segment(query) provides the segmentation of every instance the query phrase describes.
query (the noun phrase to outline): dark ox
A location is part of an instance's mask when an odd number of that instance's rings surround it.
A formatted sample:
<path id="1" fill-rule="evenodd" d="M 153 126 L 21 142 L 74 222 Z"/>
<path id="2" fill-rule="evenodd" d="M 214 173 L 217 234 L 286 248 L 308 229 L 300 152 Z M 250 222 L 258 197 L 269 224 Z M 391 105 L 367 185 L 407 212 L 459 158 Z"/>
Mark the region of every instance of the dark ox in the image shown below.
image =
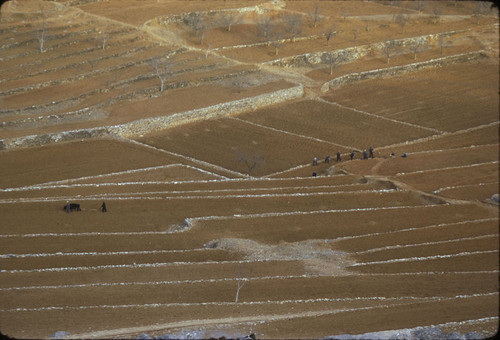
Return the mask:
<path id="1" fill-rule="evenodd" d="M 72 203 L 67 204 L 69 205 L 69 210 L 72 211 L 81 211 L 80 204 Z M 67 205 L 66 204 L 63 208 L 63 210 L 66 210 L 67 209 Z"/>

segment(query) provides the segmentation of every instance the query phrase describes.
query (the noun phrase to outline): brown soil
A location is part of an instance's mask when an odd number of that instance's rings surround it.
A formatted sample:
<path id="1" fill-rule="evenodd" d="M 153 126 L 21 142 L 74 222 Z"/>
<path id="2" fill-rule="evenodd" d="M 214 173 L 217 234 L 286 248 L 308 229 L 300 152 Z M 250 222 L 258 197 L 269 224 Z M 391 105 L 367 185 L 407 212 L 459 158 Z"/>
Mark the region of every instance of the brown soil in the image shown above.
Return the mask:
<path id="1" fill-rule="evenodd" d="M 416 1 L 388 2 L 301 1 L 265 2 L 249 0 L 222 1 L 188 1 L 174 0 L 46 1 L 8 1 L 2 8 L 0 39 L 5 42 L 1 54 L 0 139 L 119 124 L 145 118 L 169 115 L 304 84 L 304 98 L 229 117 L 191 123 L 131 139 L 89 139 L 0 152 L 0 300 L 0 331 L 15 338 L 47 338 L 56 331 L 67 331 L 70 338 L 133 338 L 144 332 L 151 336 L 198 330 L 203 338 L 255 333 L 258 338 L 313 338 L 437 325 L 447 333 L 475 331 L 485 337 L 495 334 L 498 324 L 498 204 L 489 198 L 498 193 L 498 17 L 492 14 L 473 18 L 474 2 L 426 2 L 419 13 Z M 479 60 L 342 86 L 321 94 L 320 86 L 339 75 L 412 63 L 415 55 L 403 50 L 388 61 L 378 52 L 339 67 L 331 75 L 327 66 L 271 67 L 261 63 L 285 57 L 454 30 L 443 56 L 483 50 L 488 56 Z M 161 24 L 157 20 L 194 11 L 224 10 L 256 6 L 266 9 L 269 15 L 302 14 L 302 39 L 280 45 L 278 53 L 257 34 L 257 13 L 248 11 L 230 32 L 220 24 L 207 30 L 201 42 L 183 22 Z M 161 56 L 173 63 L 163 93 L 149 60 Z M 48 35 L 42 54 L 34 30 L 42 24 L 40 10 L 45 15 Z M 423 62 L 443 55 L 436 40 L 416 59 Z M 403 11 L 412 15 L 403 32 L 392 18 Z M 334 23 L 338 32 L 328 47 L 322 33 Z M 316 3 L 324 18 L 315 28 L 309 17 Z M 91 118 L 70 118 L 70 114 L 87 107 L 94 112 Z M 67 202 L 79 203 L 82 209 L 68 214 L 62 209 Z M 362 159 L 362 151 L 374 147 L 374 159 Z M 437 22 L 430 17 L 435 10 L 442 14 Z M 105 200 L 109 212 L 99 210 Z"/>

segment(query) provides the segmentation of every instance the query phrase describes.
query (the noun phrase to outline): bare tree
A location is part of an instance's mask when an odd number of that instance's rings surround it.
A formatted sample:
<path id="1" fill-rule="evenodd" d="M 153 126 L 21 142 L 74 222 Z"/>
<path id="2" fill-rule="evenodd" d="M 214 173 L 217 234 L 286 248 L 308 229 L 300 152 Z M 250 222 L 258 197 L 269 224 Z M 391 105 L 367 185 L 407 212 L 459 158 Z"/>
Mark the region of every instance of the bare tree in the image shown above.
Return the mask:
<path id="1" fill-rule="evenodd" d="M 339 67 L 346 59 L 344 54 L 342 53 L 336 52 L 333 52 L 329 53 L 324 53 L 321 57 L 323 63 L 329 65 L 330 75 L 333 75 L 333 71 Z"/>
<path id="2" fill-rule="evenodd" d="M 336 35 L 335 25 L 330 26 L 332 27 L 327 28 L 325 32 L 324 31 L 324 35 L 325 37 L 327 42 L 327 46 L 329 46 L 329 43 L 332 38 Z"/>
<path id="3" fill-rule="evenodd" d="M 395 21 L 402 29 L 402 34 L 406 33 L 405 32 L 405 27 L 409 20 L 409 15 L 407 14 L 400 13 L 395 17 Z"/>
<path id="4" fill-rule="evenodd" d="M 279 49 L 284 43 L 282 33 L 281 31 L 273 31 L 271 35 L 271 44 L 275 49 L 275 55 L 277 56 L 279 53 Z"/>
<path id="5" fill-rule="evenodd" d="M 450 37 L 447 35 L 441 34 L 438 39 L 438 44 L 440 48 L 440 52 L 442 56 L 443 54 L 443 49 L 448 47 L 452 45 L 452 41 L 448 40 L 446 40 Z"/>
<path id="6" fill-rule="evenodd" d="M 107 32 L 103 30 L 104 31 L 99 31 L 97 32 L 97 36 L 96 38 L 98 47 L 104 49 L 106 48 L 107 42 L 109 40 L 110 34 Z"/>
<path id="7" fill-rule="evenodd" d="M 238 277 L 237 280 L 237 288 L 235 300 L 235 303 L 238 303 L 239 295 L 241 289 L 248 280 L 249 279 L 245 278 Z"/>
<path id="8" fill-rule="evenodd" d="M 388 65 L 390 63 L 390 59 L 392 55 L 395 50 L 396 44 L 394 40 L 392 40 L 387 42 L 386 42 L 382 48 L 382 51 L 385 56 L 386 56 Z"/>
<path id="9" fill-rule="evenodd" d="M 346 19 L 348 15 L 349 17 L 349 13 L 347 9 L 346 8 L 342 8 L 341 11 L 341 17 L 342 15 L 344 22 Z"/>
<path id="10" fill-rule="evenodd" d="M 424 5 L 424 0 L 417 0 L 417 10 L 421 13 L 423 11 Z"/>
<path id="11" fill-rule="evenodd" d="M 187 25 L 192 29 L 194 34 L 199 40 L 200 44 L 202 43 L 209 25 L 205 22 L 204 16 L 201 13 L 193 12 L 186 16 L 184 20 Z"/>
<path id="12" fill-rule="evenodd" d="M 417 60 L 417 54 L 427 49 L 427 44 L 425 40 L 414 40 L 410 43 L 409 48 L 414 54 L 414 60 Z"/>
<path id="13" fill-rule="evenodd" d="M 435 24 L 439 23 L 441 16 L 441 10 L 436 6 L 434 6 L 432 12 L 432 14 L 431 18 L 433 23 Z"/>
<path id="14" fill-rule="evenodd" d="M 302 30 L 302 17 L 299 15 L 288 15 L 281 18 L 284 23 L 284 29 L 288 34 L 289 32 L 291 42 L 295 42 L 295 38 L 299 36 Z"/>
<path id="15" fill-rule="evenodd" d="M 34 21 L 32 22 L 32 26 L 34 30 L 35 36 L 39 43 L 39 49 L 41 53 L 44 52 L 44 45 L 47 38 L 47 12 L 45 7 L 42 3 L 39 8 L 39 19 L 38 21 Z"/>
<path id="16" fill-rule="evenodd" d="M 250 177 L 252 172 L 257 166 L 258 168 L 259 164 L 265 159 L 259 154 L 254 154 L 252 157 L 247 154 L 237 151 L 237 161 L 245 164 L 247 168 L 247 173 Z"/>
<path id="17" fill-rule="evenodd" d="M 272 31 L 276 28 L 271 18 L 267 16 L 263 16 L 265 17 L 260 17 L 257 22 L 257 30 L 258 36 L 260 36 L 264 38 L 268 46 L 269 46 L 271 39 L 271 35 Z"/>
<path id="18" fill-rule="evenodd" d="M 219 16 L 219 22 L 222 26 L 226 27 L 227 31 L 230 32 L 232 26 L 237 24 L 241 22 L 242 20 L 242 16 L 241 16 L 236 13 L 232 11 L 230 12 L 221 12 Z"/>
<path id="19" fill-rule="evenodd" d="M 167 78 L 170 74 L 170 70 L 173 65 L 174 64 L 167 59 L 167 62 L 162 64 L 160 60 L 160 58 L 153 58 L 149 63 L 151 67 L 152 67 L 155 74 L 159 79 L 161 81 L 160 92 L 163 92 L 165 83 Z"/>
<path id="20" fill-rule="evenodd" d="M 476 23 L 479 24 L 482 16 L 487 16 L 491 9 L 491 3 L 484 1 L 476 1 L 475 4 L 473 11 L 473 16 L 476 20 Z"/>
<path id="21" fill-rule="evenodd" d="M 211 51 L 210 47 L 210 43 L 207 47 L 207 49 L 205 51 L 205 59 L 208 59 L 208 57 Z"/>
<path id="22" fill-rule="evenodd" d="M 318 4 L 315 4 L 314 9 L 313 11 L 308 14 L 309 19 L 313 22 L 313 27 L 316 28 L 318 23 L 322 21 L 323 19 L 323 17 L 319 8 Z"/>

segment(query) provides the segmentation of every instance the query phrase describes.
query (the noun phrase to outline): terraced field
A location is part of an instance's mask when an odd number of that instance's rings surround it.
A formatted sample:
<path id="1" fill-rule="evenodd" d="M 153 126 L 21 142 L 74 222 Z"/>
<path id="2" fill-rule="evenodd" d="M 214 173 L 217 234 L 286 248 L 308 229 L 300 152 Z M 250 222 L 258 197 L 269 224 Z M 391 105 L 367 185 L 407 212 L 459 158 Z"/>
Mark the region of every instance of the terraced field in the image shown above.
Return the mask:
<path id="1" fill-rule="evenodd" d="M 135 338 L 143 332 L 151 336 L 237 337 L 253 333 L 259 338 L 308 338 L 438 327 L 445 333 L 475 333 L 484 338 L 498 331 L 499 220 L 498 15 L 494 11 L 477 16 L 474 2 L 427 2 L 418 10 L 418 2 L 204 1 L 152 1 L 57 1 L 9 2 L 1 7 L 0 121 L 0 332 L 16 338 L 47 338 L 61 330 L 65 338 Z M 282 18 L 296 14 L 303 20 L 300 36 L 270 43 L 256 34 L 261 17 Z M 389 64 L 378 46 L 392 39 L 418 39 L 424 35 L 429 43 L 417 60 L 435 63 L 431 68 L 415 69 L 415 56 L 402 45 Z M 220 23 L 210 26 L 201 39 L 186 23 L 197 14 L 213 25 L 222 12 L 242 15 L 229 31 Z M 310 56 L 352 48 L 358 50 L 330 74 L 330 66 Z M 376 78 L 324 87 L 335 78 L 375 70 L 382 72 Z M 168 69 L 163 91 L 153 63 Z M 327 47 L 324 32 L 335 23 L 336 35 Z M 410 15 L 404 30 L 395 19 L 401 12 Z M 64 212 L 66 202 L 79 203 L 82 211 Z M 316 27 L 311 20 L 315 3 L 322 16 Z M 387 67 L 409 66 L 406 72 L 384 73 Z M 362 153 L 373 146 L 374 158 L 363 159 Z M 45 26 L 47 35 L 42 48 L 39 28 Z M 439 46 L 438 35 L 447 35 L 447 46 Z M 272 99 L 254 104 L 264 94 Z M 289 97 L 285 93 L 290 90 L 303 92 Z M 100 212 L 104 201 L 108 212 Z"/>

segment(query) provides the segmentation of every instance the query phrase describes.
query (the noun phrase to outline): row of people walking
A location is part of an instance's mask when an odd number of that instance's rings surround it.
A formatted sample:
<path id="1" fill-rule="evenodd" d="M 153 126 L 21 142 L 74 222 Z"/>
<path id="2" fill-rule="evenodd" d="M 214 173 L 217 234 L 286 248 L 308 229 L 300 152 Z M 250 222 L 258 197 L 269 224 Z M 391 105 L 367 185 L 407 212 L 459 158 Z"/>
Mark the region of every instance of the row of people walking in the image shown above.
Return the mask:
<path id="1" fill-rule="evenodd" d="M 366 149 L 364 149 L 362 159 L 374 158 L 374 149 L 370 146 L 368 153 Z M 313 164 L 311 165 L 315 166 L 318 165 L 318 161 L 317 156 L 313 157 Z M 337 152 L 336 157 L 336 162 L 341 161 L 341 156 L 340 152 Z M 355 151 L 352 151 L 349 156 L 350 156 L 350 160 L 353 160 L 355 155 Z M 330 157 L 328 154 L 325 158 L 324 163 L 329 163 L 330 161 Z"/>

